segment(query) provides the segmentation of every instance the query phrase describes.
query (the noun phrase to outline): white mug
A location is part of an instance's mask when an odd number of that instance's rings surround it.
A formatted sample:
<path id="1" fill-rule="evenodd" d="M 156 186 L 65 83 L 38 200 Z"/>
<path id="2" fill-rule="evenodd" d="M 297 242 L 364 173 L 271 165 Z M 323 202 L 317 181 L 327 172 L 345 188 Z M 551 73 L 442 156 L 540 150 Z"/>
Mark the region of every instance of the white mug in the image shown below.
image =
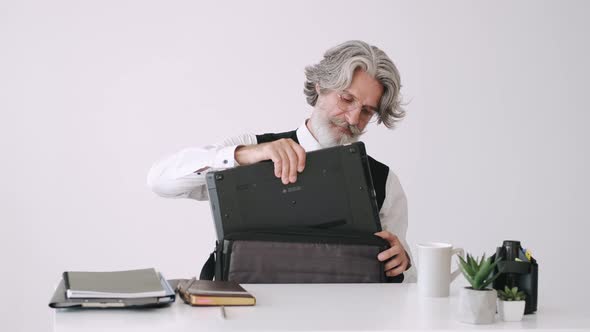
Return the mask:
<path id="1" fill-rule="evenodd" d="M 457 253 L 464 258 L 464 251 L 461 247 L 453 249 L 453 245 L 446 243 L 430 242 L 428 243 L 418 244 L 418 257 L 417 266 L 418 272 L 417 277 L 417 281 L 420 294 L 431 297 L 445 297 L 449 296 L 450 288 L 450 283 L 457 277 L 460 272 L 459 267 L 451 273 L 451 258 Z"/>

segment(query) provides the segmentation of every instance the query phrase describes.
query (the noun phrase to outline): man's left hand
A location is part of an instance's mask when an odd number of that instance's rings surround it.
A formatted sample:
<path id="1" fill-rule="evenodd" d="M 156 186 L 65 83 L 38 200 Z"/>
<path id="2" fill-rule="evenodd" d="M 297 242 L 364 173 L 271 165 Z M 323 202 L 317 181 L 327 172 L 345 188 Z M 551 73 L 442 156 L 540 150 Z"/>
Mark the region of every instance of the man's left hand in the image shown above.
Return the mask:
<path id="1" fill-rule="evenodd" d="M 377 257 L 379 261 L 386 261 L 385 266 L 386 275 L 392 277 L 398 275 L 402 273 L 408 269 L 410 263 L 408 255 L 400 241 L 397 236 L 387 231 L 382 231 L 374 234 L 389 242 L 391 248 L 388 249 L 380 253 Z"/>

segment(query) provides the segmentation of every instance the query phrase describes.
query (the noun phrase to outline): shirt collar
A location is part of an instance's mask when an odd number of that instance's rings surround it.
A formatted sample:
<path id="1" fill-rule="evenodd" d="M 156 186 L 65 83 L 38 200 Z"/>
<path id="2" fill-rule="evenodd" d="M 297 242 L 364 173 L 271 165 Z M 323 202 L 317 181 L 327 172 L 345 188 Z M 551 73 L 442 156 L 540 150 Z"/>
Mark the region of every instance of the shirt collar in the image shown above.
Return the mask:
<path id="1" fill-rule="evenodd" d="M 303 148 L 307 152 L 318 150 L 322 148 L 320 144 L 317 141 L 309 130 L 306 124 L 308 120 L 306 119 L 301 126 L 297 129 L 296 133 L 299 143 Z"/>

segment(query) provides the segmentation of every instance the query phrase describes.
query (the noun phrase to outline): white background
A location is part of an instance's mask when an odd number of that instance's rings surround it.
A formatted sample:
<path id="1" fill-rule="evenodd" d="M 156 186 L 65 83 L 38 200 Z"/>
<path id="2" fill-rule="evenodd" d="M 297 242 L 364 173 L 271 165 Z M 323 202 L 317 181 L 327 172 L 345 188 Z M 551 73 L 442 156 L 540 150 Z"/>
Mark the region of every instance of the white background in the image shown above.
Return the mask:
<path id="1" fill-rule="evenodd" d="M 302 92 L 305 66 L 318 62 L 326 49 L 348 39 L 362 39 L 387 51 L 400 70 L 408 117 L 394 130 L 373 126 L 364 139 L 371 155 L 394 169 L 408 194 L 410 216 L 408 239 L 412 246 L 421 241 L 447 241 L 477 254 L 490 253 L 505 239 L 519 239 L 540 261 L 540 305 L 545 292 L 555 291 L 542 286 L 551 278 L 565 297 L 588 295 L 586 253 L 589 187 L 588 80 L 590 76 L 589 2 L 564 1 L 406 1 L 293 1 L 289 2 L 231 1 L 206 2 L 186 1 L 1 1 L 0 6 L 0 221 L 1 286 L 0 327 L 3 331 L 50 331 L 53 311 L 46 306 L 63 270 L 108 270 L 155 267 L 171 278 L 197 275 L 215 241 L 208 203 L 158 198 L 146 186 L 146 173 L 154 161 L 183 147 L 205 145 L 242 132 L 263 133 L 296 129 L 311 112 Z"/>

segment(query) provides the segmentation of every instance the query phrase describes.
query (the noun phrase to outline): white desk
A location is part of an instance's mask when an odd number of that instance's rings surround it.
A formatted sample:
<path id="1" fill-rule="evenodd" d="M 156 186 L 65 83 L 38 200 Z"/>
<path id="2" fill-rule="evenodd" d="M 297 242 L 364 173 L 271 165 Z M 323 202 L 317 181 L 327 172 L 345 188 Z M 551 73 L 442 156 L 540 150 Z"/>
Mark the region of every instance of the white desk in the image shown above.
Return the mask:
<path id="1" fill-rule="evenodd" d="M 584 302 L 564 304 L 546 300 L 540 303 L 537 314 L 525 316 L 522 322 L 508 323 L 497 320 L 493 325 L 470 325 L 456 321 L 455 312 L 459 286 L 453 286 L 450 298 L 423 298 L 418 295 L 416 284 L 300 284 L 296 285 L 244 285 L 257 299 L 257 305 L 252 307 L 226 307 L 227 318 L 223 319 L 219 307 L 192 307 L 184 304 L 179 297 L 171 307 L 145 310 L 99 310 L 56 310 L 54 328 L 58 332 L 73 331 L 77 332 L 114 330 L 123 331 L 235 331 L 245 330 L 258 331 L 264 330 L 269 331 L 288 330 L 292 331 L 335 330 L 351 331 L 368 330 L 503 330 L 535 329 L 549 331 L 562 331 L 566 329 L 590 331 L 590 310 Z"/>

